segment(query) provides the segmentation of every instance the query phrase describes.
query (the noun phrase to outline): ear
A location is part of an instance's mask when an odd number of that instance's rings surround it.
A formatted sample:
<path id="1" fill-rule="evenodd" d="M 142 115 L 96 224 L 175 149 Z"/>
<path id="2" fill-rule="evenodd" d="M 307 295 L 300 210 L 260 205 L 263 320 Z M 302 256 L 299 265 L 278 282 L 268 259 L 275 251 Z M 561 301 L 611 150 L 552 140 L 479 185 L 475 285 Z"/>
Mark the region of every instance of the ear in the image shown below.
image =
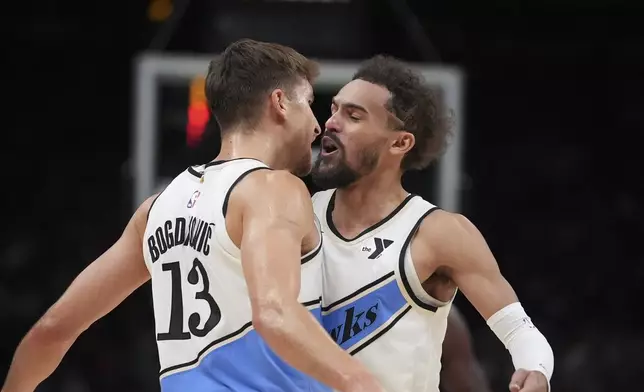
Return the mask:
<path id="1" fill-rule="evenodd" d="M 285 92 L 281 89 L 274 89 L 270 95 L 270 109 L 271 113 L 277 117 L 279 121 L 284 121 L 286 116 L 286 96 Z"/>
<path id="2" fill-rule="evenodd" d="M 415 138 L 413 134 L 405 131 L 394 131 L 395 137 L 392 142 L 390 149 L 393 154 L 403 156 L 407 153 L 414 147 L 415 143 Z"/>

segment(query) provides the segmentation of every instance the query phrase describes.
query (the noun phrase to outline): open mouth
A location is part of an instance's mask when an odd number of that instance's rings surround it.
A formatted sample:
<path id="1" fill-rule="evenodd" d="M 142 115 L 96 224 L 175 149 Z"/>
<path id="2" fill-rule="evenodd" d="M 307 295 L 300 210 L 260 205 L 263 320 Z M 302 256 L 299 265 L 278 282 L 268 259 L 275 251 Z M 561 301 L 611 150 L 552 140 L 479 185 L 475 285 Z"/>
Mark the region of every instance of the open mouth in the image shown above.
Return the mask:
<path id="1" fill-rule="evenodd" d="M 321 155 L 323 156 L 327 156 L 331 155 L 335 153 L 339 150 L 338 146 L 330 137 L 326 136 L 324 136 L 321 141 Z"/>

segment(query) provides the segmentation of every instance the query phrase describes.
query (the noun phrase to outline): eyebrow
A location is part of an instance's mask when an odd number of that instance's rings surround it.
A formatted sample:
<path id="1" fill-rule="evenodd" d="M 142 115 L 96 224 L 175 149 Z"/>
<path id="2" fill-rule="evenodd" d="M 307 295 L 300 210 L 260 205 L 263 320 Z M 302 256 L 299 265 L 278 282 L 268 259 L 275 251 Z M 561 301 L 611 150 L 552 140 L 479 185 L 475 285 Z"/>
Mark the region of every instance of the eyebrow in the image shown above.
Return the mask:
<path id="1" fill-rule="evenodd" d="M 387 116 L 391 122 L 393 120 L 393 127 L 398 130 L 403 129 L 405 125 L 404 121 L 403 121 L 392 112 L 386 109 Z M 368 114 L 367 109 L 360 105 L 354 103 L 346 102 L 341 104 L 347 108 L 361 111 Z M 340 106 L 337 101 L 335 97 L 331 99 L 333 105 Z"/>
<path id="2" fill-rule="evenodd" d="M 347 102 L 340 104 L 346 108 L 358 110 L 363 112 L 368 113 L 368 110 L 364 107 L 354 103 Z M 340 106 L 335 97 L 333 98 L 332 99 L 332 103 L 333 105 Z"/>

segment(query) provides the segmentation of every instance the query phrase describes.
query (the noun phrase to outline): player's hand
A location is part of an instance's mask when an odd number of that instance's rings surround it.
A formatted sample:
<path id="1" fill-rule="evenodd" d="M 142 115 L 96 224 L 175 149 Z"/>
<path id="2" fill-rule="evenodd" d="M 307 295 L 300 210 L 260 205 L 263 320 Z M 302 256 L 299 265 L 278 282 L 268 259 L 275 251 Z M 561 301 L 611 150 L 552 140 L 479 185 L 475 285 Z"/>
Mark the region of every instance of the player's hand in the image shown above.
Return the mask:
<path id="1" fill-rule="evenodd" d="M 509 387 L 510 392 L 548 392 L 548 381 L 543 373 L 536 371 L 529 371 L 522 369 L 516 370 L 511 379 Z"/>

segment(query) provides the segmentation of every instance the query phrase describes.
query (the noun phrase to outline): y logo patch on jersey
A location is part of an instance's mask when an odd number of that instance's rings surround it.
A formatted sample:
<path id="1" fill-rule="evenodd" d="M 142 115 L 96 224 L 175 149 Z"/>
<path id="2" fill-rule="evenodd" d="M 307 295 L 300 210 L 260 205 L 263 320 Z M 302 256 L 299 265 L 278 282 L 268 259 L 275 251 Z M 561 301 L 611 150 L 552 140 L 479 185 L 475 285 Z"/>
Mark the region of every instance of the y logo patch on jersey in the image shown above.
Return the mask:
<path id="1" fill-rule="evenodd" d="M 379 257 L 380 257 L 384 250 L 390 246 L 394 241 L 392 240 L 375 237 L 374 239 L 375 243 L 375 249 L 368 257 L 368 259 L 375 259 Z M 373 250 L 369 247 L 363 247 L 362 250 L 365 251 L 370 252 Z"/>
<path id="2" fill-rule="evenodd" d="M 187 208 L 192 208 L 196 203 L 200 195 L 200 191 L 196 190 L 192 195 L 189 200 L 187 204 Z"/>

